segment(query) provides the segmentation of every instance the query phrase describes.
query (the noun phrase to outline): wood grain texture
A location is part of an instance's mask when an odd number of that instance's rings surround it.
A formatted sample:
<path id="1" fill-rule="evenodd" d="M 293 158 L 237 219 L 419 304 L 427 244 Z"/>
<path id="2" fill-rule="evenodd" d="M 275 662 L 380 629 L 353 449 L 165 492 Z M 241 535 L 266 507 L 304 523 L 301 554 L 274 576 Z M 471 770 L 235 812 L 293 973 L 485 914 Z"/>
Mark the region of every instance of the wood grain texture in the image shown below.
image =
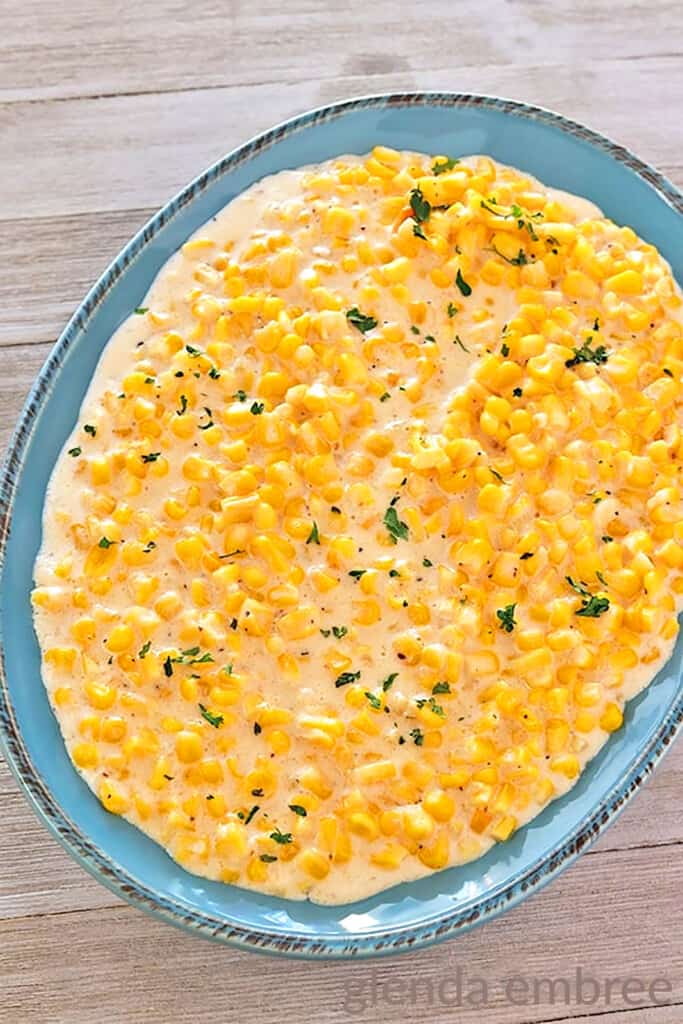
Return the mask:
<path id="1" fill-rule="evenodd" d="M 415 88 L 497 93 L 554 108 L 618 139 L 683 185 L 680 113 L 683 106 L 683 11 L 679 0 L 573 0 L 434 1 L 427 5 L 397 0 L 288 0 L 207 0 L 199 6 L 176 0 L 120 0 L 99 4 L 65 0 L 56 5 L 0 0 L 0 442 L 4 445 L 35 374 L 80 298 L 127 240 L 157 207 L 212 161 L 260 130 L 301 110 L 356 94 Z M 84 872 L 40 825 L 0 760 L 0 1024 L 223 1024 L 280 1021 L 461 1022 L 465 1024 L 681 1024 L 683 1017 L 682 899 L 683 881 L 683 744 L 677 745 L 623 816 L 575 866 L 520 908 L 454 942 L 409 957 L 364 964 L 301 964 L 250 956 L 193 939 L 130 909 Z M 593 1004 L 542 990 L 536 1005 L 512 1005 L 500 983 L 513 976 L 574 980 L 577 966 L 600 981 L 600 998 Z M 646 995 L 628 1007 L 618 991 L 606 1000 L 604 979 L 627 976 L 649 983 L 664 976 L 672 987 L 665 1007 Z M 459 969 L 488 981 L 492 1001 L 485 1007 L 455 1002 L 451 983 Z"/>

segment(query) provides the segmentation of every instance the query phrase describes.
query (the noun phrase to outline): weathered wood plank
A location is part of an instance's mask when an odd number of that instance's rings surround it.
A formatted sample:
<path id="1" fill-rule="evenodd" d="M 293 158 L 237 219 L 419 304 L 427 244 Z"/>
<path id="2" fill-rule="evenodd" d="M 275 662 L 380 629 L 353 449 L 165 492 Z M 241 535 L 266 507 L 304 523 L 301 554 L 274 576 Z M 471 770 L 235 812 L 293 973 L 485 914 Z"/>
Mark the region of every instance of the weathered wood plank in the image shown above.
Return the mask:
<path id="1" fill-rule="evenodd" d="M 664 168 L 681 167 L 679 138 L 672 129 L 683 106 L 683 77 L 678 56 L 637 60 L 637 73 L 627 73 L 629 61 L 584 61 L 579 53 L 574 64 L 526 66 L 522 75 L 518 67 L 501 64 L 464 67 L 457 65 L 438 70 L 402 71 L 370 75 L 356 71 L 330 79 L 310 79 L 261 85 L 69 101 L 6 104 L 0 107 L 0 136 L 3 140 L 0 198 L 0 219 L 157 207 L 190 178 L 246 138 L 299 111 L 354 94 L 416 88 L 495 92 L 558 109 L 631 146 L 645 158 Z M 633 116 L 647 104 L 647 116 Z"/>
<path id="2" fill-rule="evenodd" d="M 456 1019 L 463 1024 L 511 1024 L 605 1018 L 626 1024 L 679 1024 L 681 1009 L 626 1010 L 621 985 L 612 985 L 609 1004 L 605 998 L 605 979 L 639 979 L 647 987 L 657 979 L 667 979 L 655 989 L 655 1001 L 634 986 L 626 994 L 641 1006 L 664 1000 L 683 1001 L 683 963 L 677 938 L 679 897 L 683 880 L 683 861 L 663 850 L 615 854 L 583 860 L 543 893 L 493 923 L 428 952 L 388 960 L 354 964 L 296 963 L 250 956 L 194 939 L 124 907 L 1 922 L 0 939 L 3 961 L 3 1008 L 9 1020 L 20 1019 L 23 1024 L 48 1021 L 100 1024 L 104 1013 L 108 1024 L 167 1024 L 171 1020 L 191 1020 L 196 1024 L 232 1024 L 246 1019 L 263 1022 L 284 1018 L 325 1023 L 349 1018 L 388 1024 L 398 1019 L 409 1022 Z M 597 980 L 600 997 L 590 1005 L 591 989 L 585 986 L 583 1005 L 575 997 L 577 967 Z M 608 928 L 599 926 L 604 908 L 617 906 Z M 528 988 L 518 983 L 505 989 L 510 977 L 525 978 Z M 473 1003 L 486 992 L 486 1009 Z M 547 981 L 555 981 L 553 1002 Z"/>
<path id="3" fill-rule="evenodd" d="M 163 0 L 152 5 L 121 3 L 112 18 L 109 6 L 72 0 L 52 8 L 47 34 L 44 13 L 38 5 L 3 3 L 1 51 L 4 70 L 0 82 L 0 99 L 11 100 L 157 92 L 213 86 L 293 82 L 307 78 L 332 80 L 403 73 L 418 81 L 445 51 L 453 54 L 453 68 L 578 63 L 583 59 L 608 60 L 616 56 L 633 60 L 682 52 L 681 34 L 674 31 L 681 10 L 676 0 L 659 0 L 656 15 L 650 5 L 631 1 L 621 5 L 618 17 L 605 18 L 604 6 L 588 0 L 568 4 L 500 3 L 483 18 L 478 0 L 434 0 L 426 15 L 419 5 L 396 5 L 394 0 L 348 0 L 342 17 L 336 15 L 335 4 L 304 0 L 292 0 L 287 5 L 208 1 L 189 20 L 186 7 L 175 0 Z M 389 28 L 391 35 L 391 50 L 376 45 Z"/>

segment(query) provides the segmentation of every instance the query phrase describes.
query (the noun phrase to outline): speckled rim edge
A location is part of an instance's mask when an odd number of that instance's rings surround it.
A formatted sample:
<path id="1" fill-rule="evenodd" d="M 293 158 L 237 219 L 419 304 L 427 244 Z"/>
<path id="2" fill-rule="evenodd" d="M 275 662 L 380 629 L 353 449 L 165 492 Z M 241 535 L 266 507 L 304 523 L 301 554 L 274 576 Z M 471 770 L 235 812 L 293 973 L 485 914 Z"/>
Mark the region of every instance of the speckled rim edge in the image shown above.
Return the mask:
<path id="1" fill-rule="evenodd" d="M 62 810 L 33 765 L 22 738 L 10 700 L 0 634 L 0 749 L 38 816 L 64 847 L 95 877 L 119 897 L 157 917 L 198 935 L 249 950 L 304 958 L 371 957 L 424 947 L 458 934 L 491 919 L 543 887 L 565 868 L 611 824 L 656 766 L 683 725 L 683 694 L 675 701 L 620 780 L 589 815 L 515 881 L 496 887 L 484 900 L 476 898 L 455 913 L 437 915 L 417 925 L 382 928 L 369 935 L 313 939 L 303 933 L 251 930 L 207 913 L 196 912 L 182 901 L 160 896 L 125 871 L 81 832 Z M 15 493 L 37 416 L 70 346 L 77 340 L 112 285 L 161 228 L 210 183 L 283 138 L 312 126 L 333 120 L 352 110 L 389 107 L 464 106 L 494 109 L 558 128 L 609 154 L 648 183 L 675 211 L 683 216 L 683 195 L 671 182 L 624 147 L 574 121 L 543 108 L 501 98 L 472 94 L 422 92 L 373 95 L 344 101 L 309 111 L 278 125 L 236 149 L 201 174 L 154 215 L 117 256 L 79 306 L 45 362 L 28 397 L 8 447 L 0 481 L 0 572 L 4 567 Z"/>

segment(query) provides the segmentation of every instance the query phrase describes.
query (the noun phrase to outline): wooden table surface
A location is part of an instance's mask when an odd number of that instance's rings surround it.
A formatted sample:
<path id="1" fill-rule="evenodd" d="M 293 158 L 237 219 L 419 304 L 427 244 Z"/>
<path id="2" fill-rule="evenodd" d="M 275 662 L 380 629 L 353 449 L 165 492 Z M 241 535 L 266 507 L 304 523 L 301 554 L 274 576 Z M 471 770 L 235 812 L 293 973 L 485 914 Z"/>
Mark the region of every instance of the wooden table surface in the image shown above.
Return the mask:
<path id="1" fill-rule="evenodd" d="M 683 14 L 680 0 L 573 0 L 431 0 L 334 0 L 207 0 L 197 5 L 174 0 L 60 0 L 54 3 L 0 1 L 0 428 L 4 444 L 30 384 L 77 302 L 121 246 L 161 203 L 203 168 L 252 134 L 307 108 L 352 95 L 406 89 L 443 89 L 501 94 L 554 108 L 618 139 L 683 186 Z M 249 955 L 191 938 L 122 904 L 75 864 L 37 822 L 5 765 L 0 762 L 0 1022 L 86 1024 L 272 1021 L 392 1020 L 509 1024 L 580 1020 L 585 1024 L 679 1024 L 683 1019 L 683 827 L 683 742 L 669 754 L 643 792 L 599 842 L 551 886 L 505 916 L 452 942 L 421 953 L 364 964 L 292 962 Z M 578 968 L 599 980 L 598 1001 L 589 988 L 583 1002 L 541 985 L 506 994 L 500 985 L 509 976 L 572 980 Z M 604 981 L 629 976 L 649 989 L 613 987 L 608 997 Z M 474 976 L 487 980 L 490 1005 L 478 1009 Z M 462 972 L 461 996 L 450 984 Z"/>

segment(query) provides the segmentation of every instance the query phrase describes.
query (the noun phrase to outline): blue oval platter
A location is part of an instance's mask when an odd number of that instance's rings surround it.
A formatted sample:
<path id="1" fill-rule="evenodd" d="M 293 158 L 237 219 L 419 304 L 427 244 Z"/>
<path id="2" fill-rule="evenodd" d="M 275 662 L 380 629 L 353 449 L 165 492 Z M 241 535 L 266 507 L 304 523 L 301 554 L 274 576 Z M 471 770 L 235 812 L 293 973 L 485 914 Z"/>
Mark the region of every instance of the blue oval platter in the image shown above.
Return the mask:
<path id="1" fill-rule="evenodd" d="M 505 843 L 496 846 L 483 858 L 389 890 L 356 904 L 333 907 L 280 899 L 191 876 L 134 826 L 106 813 L 70 763 L 40 677 L 40 658 L 31 615 L 32 568 L 40 542 L 43 499 L 53 465 L 70 430 L 103 348 L 120 323 L 138 306 L 161 267 L 189 236 L 236 195 L 263 176 L 346 153 L 366 153 L 376 144 L 455 156 L 481 152 L 530 172 L 545 183 L 589 198 L 616 222 L 629 224 L 668 259 L 679 282 L 683 281 L 683 196 L 671 183 L 628 151 L 584 127 L 545 110 L 497 98 L 450 94 L 399 94 L 350 100 L 299 116 L 263 134 L 225 157 L 172 199 L 126 246 L 81 304 L 47 360 L 28 399 L 8 451 L 0 486 L 1 627 L 0 730 L 5 756 L 40 818 L 80 863 L 111 890 L 137 906 L 198 935 L 253 950 L 304 957 L 364 957 L 413 949 L 454 936 L 514 905 L 551 880 L 600 834 L 647 778 L 671 742 L 683 721 L 682 640 L 651 686 L 628 706 L 623 729 L 613 735 L 570 792 Z"/>

